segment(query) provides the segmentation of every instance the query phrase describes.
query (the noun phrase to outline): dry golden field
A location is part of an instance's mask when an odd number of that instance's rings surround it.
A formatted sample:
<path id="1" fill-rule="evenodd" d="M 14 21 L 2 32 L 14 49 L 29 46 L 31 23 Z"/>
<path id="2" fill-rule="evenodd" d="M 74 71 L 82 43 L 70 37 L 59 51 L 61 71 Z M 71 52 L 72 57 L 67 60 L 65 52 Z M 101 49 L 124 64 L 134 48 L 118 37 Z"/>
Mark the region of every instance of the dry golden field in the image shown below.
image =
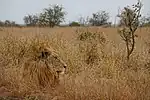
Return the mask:
<path id="1" fill-rule="evenodd" d="M 11 95 L 12 97 L 6 99 L 11 100 L 15 96 L 23 100 L 150 100 L 150 41 L 150 27 L 142 28 L 138 29 L 136 32 L 137 35 L 135 49 L 133 53 L 129 62 L 126 61 L 126 50 L 125 43 L 121 39 L 117 31 L 117 28 L 111 28 L 91 27 L 87 28 L 83 27 L 64 27 L 60 28 L 0 28 L 0 87 L 4 87 L 9 91 L 9 93 L 1 94 L 2 89 L 0 88 L 0 95 Z M 60 79 L 60 83 L 53 89 L 49 87 L 42 88 L 35 83 L 37 81 L 30 80 L 30 78 L 23 80 L 21 76 L 24 70 L 22 68 L 26 58 L 30 58 L 35 52 L 32 47 L 44 46 L 49 46 L 55 50 L 58 54 L 61 59 L 67 64 L 67 69 L 65 75 Z M 89 39 L 82 41 L 77 38 L 85 31 L 98 34 L 94 39 Z"/>

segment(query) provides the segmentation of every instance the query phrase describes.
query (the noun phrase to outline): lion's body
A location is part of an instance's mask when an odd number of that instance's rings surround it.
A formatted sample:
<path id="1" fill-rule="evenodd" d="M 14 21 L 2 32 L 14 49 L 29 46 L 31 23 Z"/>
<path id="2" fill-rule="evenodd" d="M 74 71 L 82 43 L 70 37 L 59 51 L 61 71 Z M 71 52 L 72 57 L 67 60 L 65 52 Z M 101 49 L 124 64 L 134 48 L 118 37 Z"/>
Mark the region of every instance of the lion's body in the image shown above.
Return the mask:
<path id="1" fill-rule="evenodd" d="M 41 61 L 37 62 L 38 61 L 30 61 L 32 60 L 28 61 L 24 64 L 23 73 L 23 78 L 31 78 L 29 79 L 33 81 L 33 80 L 39 85 L 45 87 L 47 85 L 51 85 L 51 86 L 56 84 L 57 82 L 58 84 L 58 77 L 57 73 L 52 70 L 47 66 L 46 65 L 45 63 Z"/>

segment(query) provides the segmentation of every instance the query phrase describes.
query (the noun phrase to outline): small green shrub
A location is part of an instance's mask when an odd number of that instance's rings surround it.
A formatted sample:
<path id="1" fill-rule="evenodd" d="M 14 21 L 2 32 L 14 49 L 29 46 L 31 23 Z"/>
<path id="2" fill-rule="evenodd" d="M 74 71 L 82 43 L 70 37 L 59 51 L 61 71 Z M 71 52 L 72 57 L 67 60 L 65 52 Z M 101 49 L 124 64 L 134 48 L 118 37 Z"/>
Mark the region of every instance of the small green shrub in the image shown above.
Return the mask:
<path id="1" fill-rule="evenodd" d="M 73 20 L 73 22 L 68 25 L 71 26 L 79 26 L 81 25 L 77 22 L 74 22 Z"/>

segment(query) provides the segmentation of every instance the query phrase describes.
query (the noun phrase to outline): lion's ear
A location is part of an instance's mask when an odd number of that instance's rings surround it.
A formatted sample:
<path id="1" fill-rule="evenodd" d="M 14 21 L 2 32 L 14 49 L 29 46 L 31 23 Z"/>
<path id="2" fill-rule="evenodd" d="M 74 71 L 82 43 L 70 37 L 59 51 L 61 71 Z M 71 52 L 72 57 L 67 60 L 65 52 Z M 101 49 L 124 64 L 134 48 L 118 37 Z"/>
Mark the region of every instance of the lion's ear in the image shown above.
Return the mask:
<path id="1" fill-rule="evenodd" d="M 44 49 L 51 54 L 49 55 L 54 55 L 58 56 L 58 54 L 54 49 L 47 47 Z"/>
<path id="2" fill-rule="evenodd" d="M 49 54 L 52 54 L 52 50 L 50 48 L 46 47 L 44 50 L 47 52 L 49 52 Z"/>
<path id="3" fill-rule="evenodd" d="M 37 58 L 43 59 L 47 59 L 51 54 L 52 56 L 52 51 L 48 50 L 50 49 L 45 48 L 41 48 L 40 51 L 39 57 Z"/>

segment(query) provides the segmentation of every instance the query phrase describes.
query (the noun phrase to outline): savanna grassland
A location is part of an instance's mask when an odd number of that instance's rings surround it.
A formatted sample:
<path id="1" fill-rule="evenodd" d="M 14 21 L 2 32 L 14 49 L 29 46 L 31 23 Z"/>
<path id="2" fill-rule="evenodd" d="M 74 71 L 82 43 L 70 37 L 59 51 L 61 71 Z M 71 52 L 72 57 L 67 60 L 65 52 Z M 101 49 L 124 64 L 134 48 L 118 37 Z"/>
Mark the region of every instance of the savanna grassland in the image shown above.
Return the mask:
<path id="1" fill-rule="evenodd" d="M 126 47 L 124 41 L 122 41 L 118 33 L 118 28 L 113 28 L 91 27 L 74 27 L 36 28 L 0 28 L 0 87 L 5 87 L 10 93 L 13 97 L 5 99 L 11 100 L 16 97 L 22 100 L 150 100 L 150 57 L 150 28 L 148 27 L 143 28 L 139 28 L 136 32 L 136 43 L 135 48 L 128 62 L 126 60 Z M 27 58 L 35 52 L 30 53 L 23 50 L 30 50 L 31 45 L 35 47 L 46 44 L 46 45 L 51 47 L 58 52 L 59 56 L 66 62 L 67 66 L 67 70 L 64 76 L 61 80 L 59 85 L 54 89 L 48 88 L 42 89 L 33 83 L 35 82 L 30 82 L 30 84 L 26 84 L 31 80 L 26 80 L 22 81 L 20 76 L 23 70 L 21 68 L 26 56 Z"/>

